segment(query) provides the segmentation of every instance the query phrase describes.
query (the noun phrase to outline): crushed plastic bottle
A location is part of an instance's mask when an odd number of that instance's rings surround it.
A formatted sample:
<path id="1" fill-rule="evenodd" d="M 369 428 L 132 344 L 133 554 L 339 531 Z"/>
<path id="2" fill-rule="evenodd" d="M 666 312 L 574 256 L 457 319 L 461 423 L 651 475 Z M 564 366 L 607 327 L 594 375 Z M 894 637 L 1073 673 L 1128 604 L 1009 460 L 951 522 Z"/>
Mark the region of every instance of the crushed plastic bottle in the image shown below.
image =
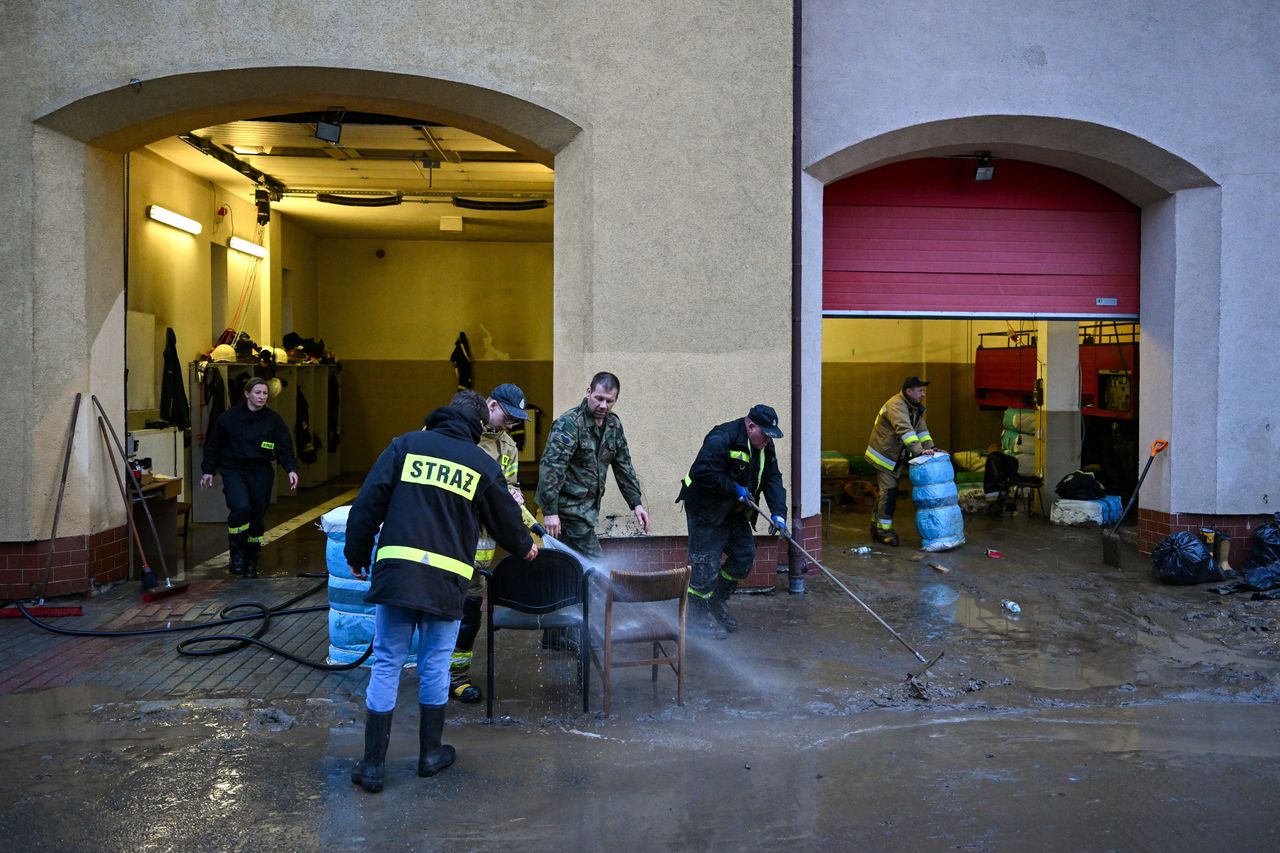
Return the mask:
<path id="1" fill-rule="evenodd" d="M 1009 612 L 1015 614 L 1021 613 L 1021 607 L 1017 602 L 1009 599 L 1004 599 L 1001 603 L 1003 608 Z"/>
<path id="2" fill-rule="evenodd" d="M 864 545 L 851 549 L 851 552 L 857 555 L 865 556 L 870 554 L 872 551 L 871 547 Z"/>

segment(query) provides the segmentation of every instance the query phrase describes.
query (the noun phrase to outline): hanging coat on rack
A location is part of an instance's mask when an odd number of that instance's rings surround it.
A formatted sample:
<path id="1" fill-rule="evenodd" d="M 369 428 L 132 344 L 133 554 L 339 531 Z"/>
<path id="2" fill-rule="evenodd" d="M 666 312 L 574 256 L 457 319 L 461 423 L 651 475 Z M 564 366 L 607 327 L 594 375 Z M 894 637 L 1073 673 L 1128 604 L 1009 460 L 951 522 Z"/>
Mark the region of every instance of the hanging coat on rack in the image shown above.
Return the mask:
<path id="1" fill-rule="evenodd" d="M 163 370 L 161 390 L 160 418 L 184 431 L 191 426 L 189 404 L 182 375 L 183 369 L 176 350 L 176 337 L 172 328 L 166 328 L 166 344 L 163 354 Z"/>
<path id="2" fill-rule="evenodd" d="M 329 373 L 328 384 L 328 449 L 330 453 L 336 452 L 340 443 L 341 438 L 339 426 L 340 404 L 340 385 L 337 375 L 342 366 L 338 365 Z"/>
<path id="3" fill-rule="evenodd" d="M 460 331 L 450 358 L 455 368 L 457 379 L 457 390 L 473 389 L 474 385 L 472 370 L 472 357 L 468 340 L 465 331 Z"/>
<path id="4" fill-rule="evenodd" d="M 217 419 L 227 410 L 227 397 L 225 385 L 222 378 L 220 369 L 209 364 L 205 369 L 202 387 L 202 392 L 207 420 L 203 425 L 203 431 L 199 436 L 202 446 L 212 431 Z"/>

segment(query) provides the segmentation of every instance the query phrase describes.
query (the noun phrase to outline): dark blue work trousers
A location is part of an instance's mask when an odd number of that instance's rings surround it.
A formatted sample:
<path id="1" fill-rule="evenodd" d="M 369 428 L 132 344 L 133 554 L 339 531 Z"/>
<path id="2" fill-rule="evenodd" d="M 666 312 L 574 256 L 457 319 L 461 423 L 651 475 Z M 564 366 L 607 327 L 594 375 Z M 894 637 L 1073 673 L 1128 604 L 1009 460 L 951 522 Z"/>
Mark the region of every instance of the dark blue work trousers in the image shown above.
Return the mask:
<path id="1" fill-rule="evenodd" d="M 256 559 L 261 549 L 265 527 L 265 515 L 270 503 L 275 476 L 274 466 L 268 464 L 255 464 L 232 468 L 223 468 L 220 472 L 223 483 L 223 489 L 228 509 L 228 537 L 231 550 L 241 552 L 247 559 Z"/>

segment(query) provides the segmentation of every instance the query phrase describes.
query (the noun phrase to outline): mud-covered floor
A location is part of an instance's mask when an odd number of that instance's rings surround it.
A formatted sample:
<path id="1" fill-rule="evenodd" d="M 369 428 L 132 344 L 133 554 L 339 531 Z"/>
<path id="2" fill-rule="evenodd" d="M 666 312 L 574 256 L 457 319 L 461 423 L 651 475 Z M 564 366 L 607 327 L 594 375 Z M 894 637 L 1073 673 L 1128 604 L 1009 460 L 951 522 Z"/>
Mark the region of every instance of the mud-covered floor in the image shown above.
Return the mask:
<path id="1" fill-rule="evenodd" d="M 866 543 L 866 515 L 836 510 L 823 562 L 924 654 L 946 653 L 925 678 L 907 681 L 915 659 L 853 602 L 821 575 L 806 576 L 806 595 L 777 594 L 734 597 L 740 629 L 725 640 L 691 633 L 686 705 L 676 706 L 673 674 L 628 668 L 614 675 L 614 715 L 581 714 L 570 659 L 520 632 L 499 633 L 495 722 L 487 725 L 482 707 L 452 705 L 447 737 L 459 750 L 458 764 L 434 780 L 415 777 L 417 715 L 412 679 L 405 678 L 391 744 L 387 789 L 376 797 L 353 789 L 347 774 L 361 747 L 360 673 L 333 678 L 315 695 L 282 697 L 213 689 L 206 695 L 147 700 L 85 685 L 0 696 L 0 815 L 8 848 L 88 850 L 535 849 L 1024 849 L 1173 850 L 1277 848 L 1280 733 L 1280 604 L 1153 584 L 1148 560 L 1127 544 L 1119 571 L 1102 565 L 1099 530 L 1054 528 L 1024 517 L 966 517 L 968 545 L 952 553 L 922 556 L 909 545 L 857 557 L 849 548 Z M 310 532 L 298 534 L 287 563 L 309 564 Z M 599 671 L 593 671 L 592 708 L 600 708 Z M 1006 598 L 1021 605 L 1016 615 L 1001 606 Z"/>

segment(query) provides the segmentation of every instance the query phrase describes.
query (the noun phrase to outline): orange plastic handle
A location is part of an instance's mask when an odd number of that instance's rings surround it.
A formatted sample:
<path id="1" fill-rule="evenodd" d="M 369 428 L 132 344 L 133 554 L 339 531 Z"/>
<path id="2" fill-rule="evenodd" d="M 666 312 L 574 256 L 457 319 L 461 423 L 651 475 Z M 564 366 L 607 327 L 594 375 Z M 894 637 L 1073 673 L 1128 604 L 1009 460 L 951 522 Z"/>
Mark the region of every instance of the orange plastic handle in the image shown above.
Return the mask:
<path id="1" fill-rule="evenodd" d="M 1155 440 L 1151 446 L 1151 456 L 1153 457 L 1168 448 L 1169 442 L 1165 440 Z"/>

